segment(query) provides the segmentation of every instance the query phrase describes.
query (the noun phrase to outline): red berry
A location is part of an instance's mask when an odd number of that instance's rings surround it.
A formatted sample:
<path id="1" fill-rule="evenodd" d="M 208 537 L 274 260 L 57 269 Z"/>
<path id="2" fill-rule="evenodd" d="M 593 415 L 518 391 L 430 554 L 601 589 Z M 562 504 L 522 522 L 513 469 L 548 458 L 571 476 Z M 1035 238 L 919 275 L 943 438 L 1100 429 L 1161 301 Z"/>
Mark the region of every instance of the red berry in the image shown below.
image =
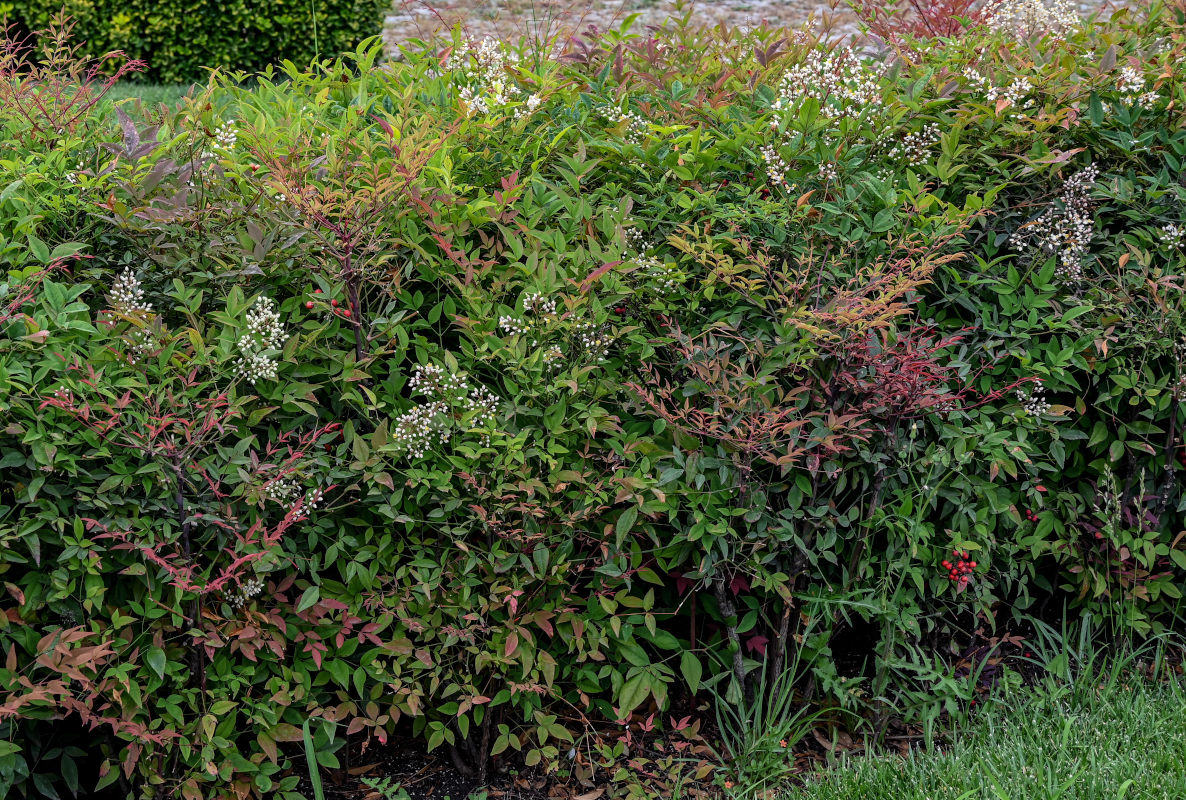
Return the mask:
<path id="1" fill-rule="evenodd" d="M 969 563 L 970 568 L 975 569 L 977 566 L 977 562 L 973 561 Z"/>
<path id="2" fill-rule="evenodd" d="M 941 564 L 944 568 L 950 570 L 952 566 L 951 562 L 947 560 L 945 560 L 941 562 Z"/>
<path id="3" fill-rule="evenodd" d="M 314 307 L 314 303 L 311 301 L 307 301 L 305 305 L 307 309 L 311 309 Z"/>
<path id="4" fill-rule="evenodd" d="M 323 290 L 319 289 L 315 289 L 314 292 L 316 294 L 321 294 Z"/>
<path id="5" fill-rule="evenodd" d="M 331 301 L 331 305 L 336 308 L 339 304 L 338 300 L 334 299 L 332 300 Z"/>
<path id="6" fill-rule="evenodd" d="M 345 317 L 349 318 L 351 315 L 351 311 L 347 309 L 342 312 Z"/>

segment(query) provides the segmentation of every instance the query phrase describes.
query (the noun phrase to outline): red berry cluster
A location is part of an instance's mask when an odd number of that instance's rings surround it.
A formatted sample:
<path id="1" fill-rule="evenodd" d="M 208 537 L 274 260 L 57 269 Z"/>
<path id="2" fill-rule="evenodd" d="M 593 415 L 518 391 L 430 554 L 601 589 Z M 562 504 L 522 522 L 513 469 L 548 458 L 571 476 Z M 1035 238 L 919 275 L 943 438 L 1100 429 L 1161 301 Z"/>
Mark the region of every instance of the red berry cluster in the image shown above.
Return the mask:
<path id="1" fill-rule="evenodd" d="M 1037 522 L 1038 518 L 1038 514 L 1030 509 L 1026 509 L 1024 513 L 1027 520 L 1031 522 Z"/>
<path id="2" fill-rule="evenodd" d="M 311 311 L 315 306 L 314 301 L 310 300 L 305 303 L 305 307 Z M 343 309 L 340 313 L 347 318 L 351 317 L 351 309 Z M 336 299 L 331 299 L 330 303 L 333 308 L 337 309 L 339 306 L 339 301 Z M 322 289 L 315 289 L 313 294 L 318 295 L 322 294 Z"/>
<path id="3" fill-rule="evenodd" d="M 950 580 L 967 583 L 968 577 L 977 566 L 977 562 L 968 560 L 970 555 L 966 552 L 961 552 L 957 550 L 952 550 L 952 556 L 958 560 L 954 563 L 948 559 L 941 562 L 944 569 L 948 570 L 948 576 Z"/>

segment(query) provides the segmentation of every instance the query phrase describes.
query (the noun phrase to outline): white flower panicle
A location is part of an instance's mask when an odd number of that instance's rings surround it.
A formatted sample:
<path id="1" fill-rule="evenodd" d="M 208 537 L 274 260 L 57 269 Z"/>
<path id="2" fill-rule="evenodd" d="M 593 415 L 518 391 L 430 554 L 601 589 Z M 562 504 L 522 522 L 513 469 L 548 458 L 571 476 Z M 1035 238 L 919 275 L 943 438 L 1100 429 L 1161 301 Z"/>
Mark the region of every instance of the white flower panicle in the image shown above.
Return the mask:
<path id="1" fill-rule="evenodd" d="M 769 182 L 775 186 L 790 186 L 787 176 L 791 169 L 790 164 L 782 157 L 777 144 L 767 144 L 759 149 L 765 164 Z"/>
<path id="2" fill-rule="evenodd" d="M 124 270 L 113 282 L 109 296 L 109 301 L 114 311 L 126 316 L 141 316 L 152 312 L 152 304 L 145 302 L 143 286 L 130 267 Z"/>
<path id="3" fill-rule="evenodd" d="M 988 86 L 988 80 L 978 70 L 969 67 L 964 70 L 962 74 L 966 81 L 966 88 L 972 91 L 979 92 L 983 92 Z"/>
<path id="4" fill-rule="evenodd" d="M 549 299 L 538 293 L 531 293 L 524 298 L 524 312 L 529 313 L 548 315 L 552 315 L 556 314 L 557 308 L 557 301 L 554 299 Z"/>
<path id="5" fill-rule="evenodd" d="M 1033 102 L 1025 100 L 1034 87 L 1032 83 L 1027 77 L 1018 77 L 1007 87 L 999 87 L 993 86 L 989 88 L 986 94 L 986 99 L 991 103 L 995 103 L 998 99 L 1003 98 L 1007 100 L 1012 107 L 1023 107 L 1029 105 Z"/>
<path id="6" fill-rule="evenodd" d="M 623 233 L 626 244 L 641 253 L 654 247 L 647 239 L 643 231 L 637 227 L 629 227 L 624 229 Z"/>
<path id="7" fill-rule="evenodd" d="M 641 256 L 634 261 L 639 268 L 645 278 L 660 294 L 664 294 L 675 289 L 683 280 L 683 275 L 676 265 L 666 263 L 654 256 Z"/>
<path id="8" fill-rule="evenodd" d="M 266 497 L 282 505 L 291 506 L 301 491 L 301 487 L 294 478 L 282 477 L 268 482 L 263 489 Z"/>
<path id="9" fill-rule="evenodd" d="M 1045 390 L 1041 383 L 1036 383 L 1030 391 L 1020 387 L 1017 391 L 1017 395 L 1018 399 L 1026 413 L 1032 416 L 1040 416 L 1049 412 L 1051 407 L 1050 403 L 1046 401 L 1044 394 Z"/>
<path id="10" fill-rule="evenodd" d="M 229 597 L 228 601 L 234 608 L 238 609 L 257 596 L 261 594 L 264 588 L 264 584 L 261 579 L 254 577 L 247 580 L 242 583 L 239 592 Z"/>
<path id="11" fill-rule="evenodd" d="M 445 402 L 437 400 L 417 405 L 397 417 L 393 432 L 393 440 L 413 457 L 422 458 L 435 443 L 444 444 L 449 441 L 451 434 L 450 422 L 447 416 L 448 408 Z"/>
<path id="12" fill-rule="evenodd" d="M 444 445 L 450 441 L 456 427 L 477 428 L 489 428 L 496 422 L 499 400 L 490 389 L 482 385 L 474 386 L 465 378 L 455 373 L 447 372 L 437 364 L 416 365 L 409 385 L 414 394 L 424 395 L 425 399 L 396 418 L 393 434 L 393 441 L 413 458 L 422 458 L 435 445 Z M 490 442 L 488 429 L 482 436 L 484 443 Z"/>
<path id="13" fill-rule="evenodd" d="M 1168 223 L 1160 229 L 1159 238 L 1162 243 L 1174 247 L 1181 247 L 1186 240 L 1186 227 L 1178 225 L 1174 223 Z"/>
<path id="14" fill-rule="evenodd" d="M 1123 67 L 1120 71 L 1117 81 L 1117 89 L 1121 94 L 1130 95 L 1135 95 L 1141 92 L 1145 86 L 1145 77 L 1132 65 Z"/>
<path id="15" fill-rule="evenodd" d="M 990 0 L 981 10 L 987 26 L 991 30 L 1008 34 L 1019 40 L 1046 34 L 1062 36 L 1075 30 L 1081 23 L 1081 18 L 1074 3 L 1069 0 Z"/>
<path id="16" fill-rule="evenodd" d="M 805 98 L 814 98 L 819 102 L 821 114 L 831 118 L 860 115 L 865 108 L 879 106 L 883 98 L 880 82 L 886 70 L 884 65 L 860 57 L 851 46 L 830 51 L 819 49 L 811 51 L 804 62 L 791 68 L 784 76 L 778 87 L 778 97 L 773 104 L 773 110 L 780 111 L 796 108 Z"/>
<path id="17" fill-rule="evenodd" d="M 495 421 L 499 402 L 497 396 L 485 386 L 479 386 L 471 389 L 464 399 L 464 410 L 471 415 L 471 421 L 475 427 L 483 427 L 492 425 Z"/>
<path id="18" fill-rule="evenodd" d="M 1023 226 L 1010 237 L 1011 246 L 1020 251 L 1035 249 L 1046 257 L 1056 257 L 1058 262 L 1058 274 L 1068 281 L 1077 281 L 1082 278 L 1082 263 L 1087 254 L 1094 235 L 1095 223 L 1090 192 L 1100 173 L 1093 163 L 1067 180 L 1057 201 L 1037 218 Z"/>
<path id="19" fill-rule="evenodd" d="M 511 336 L 528 334 L 531 330 L 531 326 L 529 322 L 507 315 L 502 315 L 499 319 L 499 327 L 503 330 L 505 334 Z"/>
<path id="20" fill-rule="evenodd" d="M 636 144 L 642 144 L 650 130 L 649 124 L 641 115 L 636 112 L 626 109 L 617 112 L 617 118 L 618 122 L 624 122 L 627 126 L 627 138 L 632 142 Z"/>
<path id="21" fill-rule="evenodd" d="M 1131 102 L 1134 102 L 1143 109 L 1152 110 L 1156 105 L 1160 95 L 1154 91 L 1145 91 L 1147 80 L 1140 70 L 1135 67 L 1128 65 L 1121 69 L 1117 79 L 1117 92 Z"/>
<path id="22" fill-rule="evenodd" d="M 236 121 L 232 119 L 225 122 L 216 129 L 215 133 L 213 147 L 217 150 L 231 150 L 235 145 L 237 141 Z"/>
<path id="23" fill-rule="evenodd" d="M 274 356 L 275 352 L 281 350 L 288 337 L 274 303 L 270 298 L 261 296 L 247 313 L 247 332 L 237 341 L 240 355 L 237 365 L 238 374 L 253 385 L 260 379 L 276 379 L 278 363 Z"/>
<path id="24" fill-rule="evenodd" d="M 598 363 L 604 363 L 607 359 L 613 342 L 613 338 L 606 327 L 595 324 L 586 320 L 577 323 L 576 334 L 577 341 L 589 358 Z"/>
<path id="25" fill-rule="evenodd" d="M 941 133 L 937 123 L 929 123 L 922 130 L 908 133 L 901 137 L 889 150 L 889 156 L 895 158 L 902 158 L 912 165 L 920 165 L 926 163 L 931 155 L 931 149 L 941 140 Z"/>
<path id="26" fill-rule="evenodd" d="M 469 116 L 491 114 L 514 103 L 521 104 L 515 109 L 514 118 L 522 120 L 531 115 L 542 102 L 542 98 L 534 94 L 526 95 L 512 80 L 508 70 L 518 64 L 518 55 L 512 52 L 508 53 L 498 41 L 487 36 L 478 46 L 468 44 L 453 51 L 446 62 L 446 69 L 457 74 L 463 84 L 458 93 Z"/>

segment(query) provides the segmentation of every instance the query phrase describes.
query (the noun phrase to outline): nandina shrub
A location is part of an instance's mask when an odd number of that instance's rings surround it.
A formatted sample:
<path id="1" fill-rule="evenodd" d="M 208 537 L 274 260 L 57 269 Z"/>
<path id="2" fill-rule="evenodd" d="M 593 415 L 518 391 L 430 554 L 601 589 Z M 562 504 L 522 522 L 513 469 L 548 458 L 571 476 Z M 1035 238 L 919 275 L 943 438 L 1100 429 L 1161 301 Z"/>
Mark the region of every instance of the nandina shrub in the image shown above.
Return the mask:
<path id="1" fill-rule="evenodd" d="M 1179 495 L 1182 219 L 1181 21 L 1155 7 L 1145 16 L 1020 41 L 1008 26 L 873 60 L 798 33 L 622 32 L 571 42 L 560 59 L 462 40 L 381 66 L 377 46 L 308 71 L 292 66 L 260 76 L 249 90 L 222 79 L 148 121 L 132 106 L 90 105 L 67 144 L 88 159 L 67 173 L 62 140 L 27 136 L 6 104 L 2 203 L 21 202 L 0 254 L 1 531 L 7 603 L 0 621 L 3 785 L 25 795 L 119 784 L 131 796 L 296 796 L 302 723 L 311 718 L 323 769 L 347 769 L 352 745 L 374 753 L 396 733 L 417 735 L 484 777 L 492 764 L 533 766 L 583 783 L 613 774 L 639 731 L 695 727 L 661 714 L 711 688 L 728 703 L 755 691 L 754 669 L 806 665 L 805 693 L 875 724 L 957 710 L 974 690 L 952 663 L 1044 605 L 1102 612 L 1134 634 L 1168 624 L 1180 595 L 1182 499 Z M 95 774 L 53 736 L 82 725 L 98 740 Z M 47 163 L 35 178 L 62 191 L 22 193 L 20 170 Z M 705 780 L 706 751 L 689 744 L 686 770 Z M 852 629 L 871 633 L 858 653 L 840 653 Z"/>

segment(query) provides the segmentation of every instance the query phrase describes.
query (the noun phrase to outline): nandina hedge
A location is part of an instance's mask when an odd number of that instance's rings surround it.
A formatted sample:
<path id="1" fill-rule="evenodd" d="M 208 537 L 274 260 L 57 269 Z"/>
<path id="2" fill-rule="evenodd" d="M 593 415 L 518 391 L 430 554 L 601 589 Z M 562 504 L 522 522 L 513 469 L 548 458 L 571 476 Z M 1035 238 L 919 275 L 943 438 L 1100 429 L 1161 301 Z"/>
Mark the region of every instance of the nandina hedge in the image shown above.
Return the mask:
<path id="1" fill-rule="evenodd" d="M 1092 612 L 1126 635 L 1154 634 L 1177 618 L 1183 581 L 1181 458 L 1184 249 L 1183 11 L 1156 4 L 1094 22 L 1036 15 L 1040 30 L 1018 29 L 1013 4 L 938 43 L 888 30 L 895 45 L 876 58 L 785 30 L 622 32 L 568 42 L 560 54 L 459 41 L 384 63 L 377 43 L 337 61 L 221 80 L 175 108 L 106 103 L 105 87 L 64 43 L 34 64 L 15 50 L 0 60 L 0 468 L 0 571 L 6 591 L 0 623 L 0 786 L 25 797 L 115 787 L 132 797 L 298 796 L 304 726 L 325 769 L 345 769 L 349 749 L 412 733 L 485 775 L 490 764 L 535 767 L 587 786 L 640 759 L 639 731 L 672 727 L 690 743 L 673 757 L 648 754 L 650 775 L 746 785 L 789 763 L 774 743 L 762 759 L 718 763 L 698 737 L 698 700 L 743 706 L 764 675 L 795 669 L 811 702 L 882 732 L 890 719 L 924 723 L 968 700 L 990 650 L 1029 618 Z M 643 791 L 618 775 L 610 794 Z"/>

